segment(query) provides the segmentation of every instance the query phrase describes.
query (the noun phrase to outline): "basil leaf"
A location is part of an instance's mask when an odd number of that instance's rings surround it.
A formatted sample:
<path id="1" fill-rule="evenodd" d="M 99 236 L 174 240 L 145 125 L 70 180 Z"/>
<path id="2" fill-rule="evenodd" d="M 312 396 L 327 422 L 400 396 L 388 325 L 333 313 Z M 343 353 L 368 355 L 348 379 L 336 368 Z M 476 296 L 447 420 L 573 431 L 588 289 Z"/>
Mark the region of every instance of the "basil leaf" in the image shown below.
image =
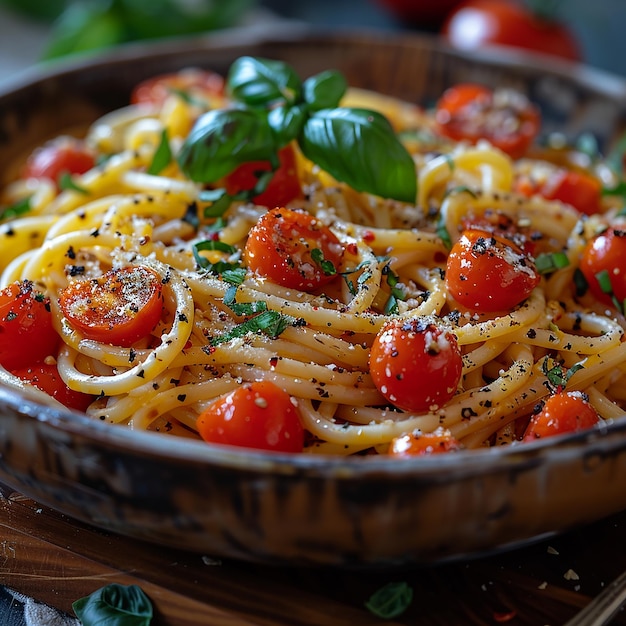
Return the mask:
<path id="1" fill-rule="evenodd" d="M 290 325 L 294 323 L 293 318 L 272 310 L 268 310 L 262 312 L 255 316 L 234 327 L 228 332 L 213 338 L 210 343 L 214 346 L 231 340 L 232 339 L 242 337 L 251 332 L 261 332 L 271 338 L 276 338 Z"/>
<path id="2" fill-rule="evenodd" d="M 410 154 L 397 138 L 389 121 L 378 112 L 347 107 L 314 112 L 306 122 L 299 140 L 299 144 L 305 156 L 336 178 L 357 190 L 410 203 L 415 203 L 417 188 L 416 166 Z"/>
<path id="3" fill-rule="evenodd" d="M 300 99 L 302 87 L 300 79 L 293 69 L 285 62 L 253 57 L 245 56 L 239 58 L 231 65 L 227 79 L 227 87 L 234 99 L 253 107 L 266 106 L 282 100 L 289 104 L 294 104 Z"/>
<path id="4" fill-rule="evenodd" d="M 157 175 L 167 167 L 172 162 L 172 154 L 168 137 L 167 130 L 164 128 L 161 134 L 160 142 L 156 150 L 151 163 L 146 172 L 151 175 Z"/>
<path id="5" fill-rule="evenodd" d="M 327 108 L 333 108 L 338 106 L 347 89 L 347 83 L 345 77 L 339 72 L 335 70 L 327 70 L 305 80 L 303 87 L 303 96 L 304 100 L 309 106 L 310 110 L 315 111 Z"/>
<path id="6" fill-rule="evenodd" d="M 291 106 L 285 105 L 274 108 L 268 115 L 268 122 L 275 136 L 277 147 L 281 148 L 299 136 L 306 120 L 308 113 L 305 105 L 299 105 Z"/>
<path id="7" fill-rule="evenodd" d="M 368 610 L 378 617 L 385 619 L 392 619 L 404 613 L 411 603 L 413 599 L 413 589 L 405 582 L 390 582 L 371 595 L 365 605 Z"/>
<path id="8" fill-rule="evenodd" d="M 32 200 L 30 196 L 18 201 L 11 205 L 4 207 L 0 207 L 0 219 L 6 219 L 16 217 L 23 214 L 28 213 L 31 209 L 30 201 Z"/>
<path id="9" fill-rule="evenodd" d="M 135 585 L 126 586 L 117 584 L 110 584 L 97 590 L 93 593 L 74 602 L 72 608 L 83 626 L 148 626 L 152 620 L 153 614 L 152 604 L 141 588 Z"/>
<path id="10" fill-rule="evenodd" d="M 195 182 L 211 183 L 227 175 L 243 163 L 250 161 L 265 160 L 276 161 L 276 147 L 274 137 L 265 114 L 251 109 L 219 109 L 210 111 L 199 118 L 182 146 L 178 156 L 178 162 L 182 172 Z"/>
<path id="11" fill-rule="evenodd" d="M 64 172 L 60 174 L 58 181 L 58 185 L 60 190 L 71 190 L 75 191 L 84 195 L 89 195 L 90 192 L 86 189 L 75 183 L 72 176 L 69 172 Z"/>

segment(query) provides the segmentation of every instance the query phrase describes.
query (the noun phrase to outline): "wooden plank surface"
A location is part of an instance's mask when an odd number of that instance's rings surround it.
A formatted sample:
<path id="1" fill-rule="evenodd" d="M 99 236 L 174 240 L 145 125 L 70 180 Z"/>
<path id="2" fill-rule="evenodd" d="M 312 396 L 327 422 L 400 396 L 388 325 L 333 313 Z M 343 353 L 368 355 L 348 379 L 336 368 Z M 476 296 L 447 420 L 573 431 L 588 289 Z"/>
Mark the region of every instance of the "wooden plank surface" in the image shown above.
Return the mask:
<path id="1" fill-rule="evenodd" d="M 386 625 L 489 625 L 496 624 L 557 626 L 571 617 L 626 568 L 626 513 L 528 547 L 503 554 L 427 568 L 392 570 L 347 571 L 321 568 L 288 568 L 238 562 L 164 548 L 108 533 L 74 521 L 6 489 L 0 496 L 0 583 L 71 614 L 71 602 L 109 583 L 138 584 L 147 594 L 155 606 L 155 626 L 196 626 L 201 623 L 216 626 L 365 626 L 384 623 L 363 606 L 370 594 L 389 581 L 407 581 L 414 589 L 414 601 L 407 612 Z M 626 625 L 626 618 L 622 612 L 613 623 Z"/>

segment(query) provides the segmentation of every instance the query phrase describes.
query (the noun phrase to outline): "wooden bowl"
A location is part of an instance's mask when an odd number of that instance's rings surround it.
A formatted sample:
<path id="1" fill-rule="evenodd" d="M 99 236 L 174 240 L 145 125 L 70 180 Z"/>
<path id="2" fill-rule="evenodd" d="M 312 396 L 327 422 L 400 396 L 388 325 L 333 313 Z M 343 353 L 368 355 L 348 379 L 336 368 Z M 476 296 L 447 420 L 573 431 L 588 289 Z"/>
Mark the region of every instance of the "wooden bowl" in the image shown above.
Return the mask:
<path id="1" fill-rule="evenodd" d="M 551 442 L 399 461 L 382 457 L 335 458 L 304 455 L 290 456 L 224 448 L 96 423 L 83 416 L 46 407 L 8 388 L 0 386 L 0 481 L 36 500 L 77 519 L 121 534 L 208 555 L 275 563 L 357 566 L 431 563 L 514 547 L 609 515 L 626 508 L 626 420 L 608 424 L 604 430 L 576 434 Z M 610 75 L 545 59 L 505 53 L 497 56 L 460 54 L 427 36 L 363 33 L 324 35 L 304 29 L 277 36 L 245 31 L 228 31 L 204 38 L 146 46 L 131 46 L 102 57 L 81 60 L 22 76 L 0 94 L 0 161 L 5 171 L 15 159 L 48 137 L 91 122 L 102 113 L 126 103 L 132 87 L 142 78 L 188 66 L 202 66 L 225 72 L 233 60 L 244 54 L 284 59 L 305 76 L 334 66 L 344 72 L 351 85 L 376 90 L 419 103 L 430 103 L 451 83 L 470 80 L 516 86 L 542 107 L 547 131 L 559 130 L 570 137 L 593 131 L 601 147 L 608 148 L 620 133 L 626 116 L 626 84 Z"/>

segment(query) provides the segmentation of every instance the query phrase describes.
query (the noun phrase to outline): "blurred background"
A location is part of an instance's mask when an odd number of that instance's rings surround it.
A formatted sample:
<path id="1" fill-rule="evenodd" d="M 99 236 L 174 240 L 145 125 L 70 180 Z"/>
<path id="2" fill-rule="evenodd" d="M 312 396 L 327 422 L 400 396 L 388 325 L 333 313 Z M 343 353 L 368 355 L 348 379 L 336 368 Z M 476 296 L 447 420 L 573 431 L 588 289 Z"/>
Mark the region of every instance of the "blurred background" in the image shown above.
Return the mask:
<path id="1" fill-rule="evenodd" d="M 36 64 L 138 40 L 177 37 L 236 26 L 288 28 L 292 22 L 307 23 L 325 30 L 372 28 L 396 31 L 421 31 L 441 34 L 457 47 L 484 46 L 490 42 L 531 48 L 584 62 L 589 65 L 626 77 L 626 38 L 623 33 L 626 22 L 626 0 L 466 0 L 462 2 L 455 0 L 0 0 L 0 82 L 12 78 Z"/>

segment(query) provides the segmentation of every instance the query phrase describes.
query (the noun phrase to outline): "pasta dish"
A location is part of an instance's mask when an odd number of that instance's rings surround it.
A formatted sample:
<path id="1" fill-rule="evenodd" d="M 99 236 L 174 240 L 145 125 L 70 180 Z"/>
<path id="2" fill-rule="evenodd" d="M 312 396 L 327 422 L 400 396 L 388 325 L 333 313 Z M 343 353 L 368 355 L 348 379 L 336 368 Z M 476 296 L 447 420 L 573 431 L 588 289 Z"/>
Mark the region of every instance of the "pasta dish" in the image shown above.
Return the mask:
<path id="1" fill-rule="evenodd" d="M 226 78 L 200 68 L 152 78 L 136 86 L 128 106 L 97 119 L 82 137 L 57 137 L 25 156 L 0 194 L 0 359 L 2 383 L 36 390 L 41 397 L 110 424 L 217 443 L 284 452 L 412 455 L 511 445 L 599 425 L 623 417 L 626 400 L 626 347 L 623 342 L 626 289 L 626 227 L 619 167 L 588 148 L 538 140 L 542 113 L 521 93 L 471 84 L 452 85 L 431 109 L 348 87 L 340 73 L 328 71 L 302 81 L 284 62 L 244 57 L 235 62 Z"/>

